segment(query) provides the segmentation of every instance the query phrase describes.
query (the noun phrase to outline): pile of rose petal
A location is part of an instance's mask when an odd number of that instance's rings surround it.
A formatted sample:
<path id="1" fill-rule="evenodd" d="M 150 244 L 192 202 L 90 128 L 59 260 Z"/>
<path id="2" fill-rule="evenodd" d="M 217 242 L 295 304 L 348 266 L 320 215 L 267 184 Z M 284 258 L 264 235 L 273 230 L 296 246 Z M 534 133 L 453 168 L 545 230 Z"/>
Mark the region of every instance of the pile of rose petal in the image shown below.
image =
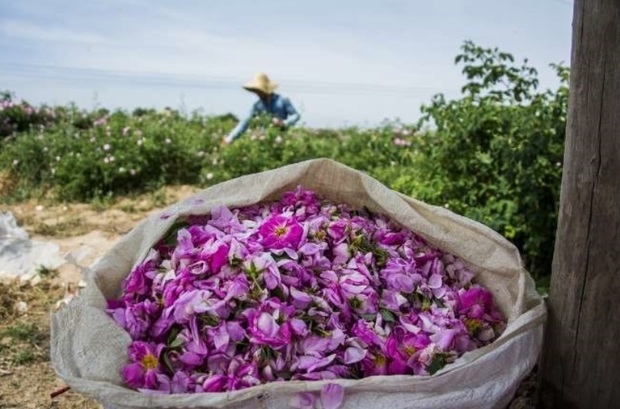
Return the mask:
<path id="1" fill-rule="evenodd" d="M 284 194 L 280 200 L 237 209 L 217 208 L 209 215 L 178 222 L 169 234 L 158 243 L 124 281 L 121 299 L 108 301 L 108 314 L 130 334 L 129 359 L 121 374 L 128 387 L 170 393 L 217 392 L 235 390 L 269 382 L 293 380 L 357 379 L 374 375 L 431 375 L 464 353 L 492 342 L 506 326 L 490 292 L 472 281 L 474 274 L 458 259 L 429 245 L 418 235 L 389 221 L 386 217 L 323 200 L 311 191 L 301 188 Z"/>

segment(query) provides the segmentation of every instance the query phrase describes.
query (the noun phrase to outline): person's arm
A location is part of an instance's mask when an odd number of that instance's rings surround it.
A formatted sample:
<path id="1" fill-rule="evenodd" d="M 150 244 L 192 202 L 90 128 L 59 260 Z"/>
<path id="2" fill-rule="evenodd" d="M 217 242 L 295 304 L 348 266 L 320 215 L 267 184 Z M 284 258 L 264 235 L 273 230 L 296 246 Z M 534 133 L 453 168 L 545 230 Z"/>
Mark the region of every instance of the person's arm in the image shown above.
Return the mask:
<path id="1" fill-rule="evenodd" d="M 224 140 L 229 144 L 235 139 L 242 135 L 247 129 L 251 120 L 255 114 L 256 110 L 256 104 L 253 104 L 251 109 L 249 113 L 245 118 L 241 120 Z"/>
<path id="2" fill-rule="evenodd" d="M 288 98 L 285 98 L 283 102 L 287 114 L 287 118 L 284 124 L 288 127 L 295 125 L 300 119 L 300 115 L 294 107 L 291 102 Z"/>

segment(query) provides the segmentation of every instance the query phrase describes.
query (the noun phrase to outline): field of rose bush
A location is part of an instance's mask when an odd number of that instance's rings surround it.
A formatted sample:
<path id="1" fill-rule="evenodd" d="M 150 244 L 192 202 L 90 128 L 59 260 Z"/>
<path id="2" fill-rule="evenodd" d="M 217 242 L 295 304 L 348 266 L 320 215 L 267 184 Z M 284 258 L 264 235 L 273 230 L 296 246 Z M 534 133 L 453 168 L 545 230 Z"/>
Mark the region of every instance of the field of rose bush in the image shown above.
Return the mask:
<path id="1" fill-rule="evenodd" d="M 465 79 L 461 97 L 450 101 L 440 94 L 422 107 L 422 118 L 416 125 L 389 121 L 376 128 L 317 129 L 298 127 L 283 131 L 267 126 L 264 119 L 258 118 L 246 134 L 230 146 L 220 147 L 220 141 L 237 122 L 232 115 L 206 116 L 198 112 L 184 114 L 173 109 L 85 110 L 75 106 L 33 106 L 9 92 L 0 93 L 0 201 L 9 204 L 31 199 L 68 202 L 97 200 L 106 203 L 121 195 L 154 190 L 169 184 L 191 184 L 205 187 L 231 178 L 313 158 L 326 157 L 366 172 L 395 190 L 483 222 L 519 246 L 528 268 L 544 288 L 550 272 L 558 207 L 568 94 L 568 68 L 553 64 L 561 83 L 555 90 L 539 90 L 537 71 L 525 62 L 518 64 L 510 54 L 465 42 L 455 62 L 461 66 Z"/>

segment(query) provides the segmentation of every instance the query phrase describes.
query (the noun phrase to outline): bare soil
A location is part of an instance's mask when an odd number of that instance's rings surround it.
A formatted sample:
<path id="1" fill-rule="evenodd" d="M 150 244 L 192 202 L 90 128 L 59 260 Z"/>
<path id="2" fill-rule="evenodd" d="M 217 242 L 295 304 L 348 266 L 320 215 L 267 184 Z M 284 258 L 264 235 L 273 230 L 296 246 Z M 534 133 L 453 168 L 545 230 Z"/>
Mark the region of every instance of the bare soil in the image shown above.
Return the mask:
<path id="1" fill-rule="evenodd" d="M 73 391 L 69 390 L 52 399 L 50 395 L 66 386 L 55 374 L 50 362 L 49 353 L 50 324 L 49 313 L 55 309 L 59 301 L 68 296 L 80 280 L 82 270 L 68 263 L 56 271 L 48 272 L 34 283 L 18 281 L 0 282 L 0 409 L 102 409 L 98 403 Z M 28 231 L 32 239 L 57 243 L 65 254 L 72 254 L 82 266 L 88 266 L 112 247 L 118 239 L 150 214 L 187 197 L 198 190 L 193 186 L 167 187 L 156 193 L 133 198 L 126 198 L 104 206 L 95 204 L 47 204 L 33 201 L 13 206 L 0 205 L 0 211 L 11 211 L 20 225 Z M 535 372 L 533 372 L 522 383 L 509 409 L 529 409 L 534 407 L 533 403 L 536 386 Z"/>
<path id="2" fill-rule="evenodd" d="M 70 390 L 52 399 L 49 395 L 67 386 L 55 374 L 50 362 L 49 353 L 50 326 L 49 315 L 57 306 L 58 302 L 68 296 L 77 286 L 81 277 L 81 269 L 68 262 L 56 271 L 49 271 L 34 282 L 22 282 L 15 280 L 0 282 L 0 409 L 101 409 L 100 405 L 94 401 Z M 71 254 L 81 266 L 87 267 L 111 248 L 123 234 L 129 231 L 147 216 L 194 193 L 198 188 L 186 186 L 177 186 L 134 198 L 124 198 L 113 203 L 101 204 L 54 204 L 32 201 L 15 205 L 0 205 L 0 211 L 13 213 L 20 226 L 26 229 L 33 240 L 48 241 L 58 244 L 64 255 Z"/>

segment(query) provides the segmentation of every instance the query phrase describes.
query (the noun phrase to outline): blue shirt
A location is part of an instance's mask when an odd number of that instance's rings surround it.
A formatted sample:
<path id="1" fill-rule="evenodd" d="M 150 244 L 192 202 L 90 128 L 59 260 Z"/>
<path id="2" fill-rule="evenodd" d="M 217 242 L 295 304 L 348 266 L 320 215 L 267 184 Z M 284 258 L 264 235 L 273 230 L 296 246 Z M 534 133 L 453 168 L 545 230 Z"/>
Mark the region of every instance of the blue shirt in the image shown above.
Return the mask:
<path id="1" fill-rule="evenodd" d="M 246 131 L 252 118 L 256 115 L 267 113 L 284 121 L 286 126 L 292 126 L 301 119 L 299 114 L 293 106 L 289 99 L 278 94 L 274 93 L 270 95 L 269 101 L 266 105 L 262 99 L 260 99 L 254 103 L 248 115 L 238 123 L 236 127 L 231 132 L 226 139 L 227 142 L 231 142 Z"/>

